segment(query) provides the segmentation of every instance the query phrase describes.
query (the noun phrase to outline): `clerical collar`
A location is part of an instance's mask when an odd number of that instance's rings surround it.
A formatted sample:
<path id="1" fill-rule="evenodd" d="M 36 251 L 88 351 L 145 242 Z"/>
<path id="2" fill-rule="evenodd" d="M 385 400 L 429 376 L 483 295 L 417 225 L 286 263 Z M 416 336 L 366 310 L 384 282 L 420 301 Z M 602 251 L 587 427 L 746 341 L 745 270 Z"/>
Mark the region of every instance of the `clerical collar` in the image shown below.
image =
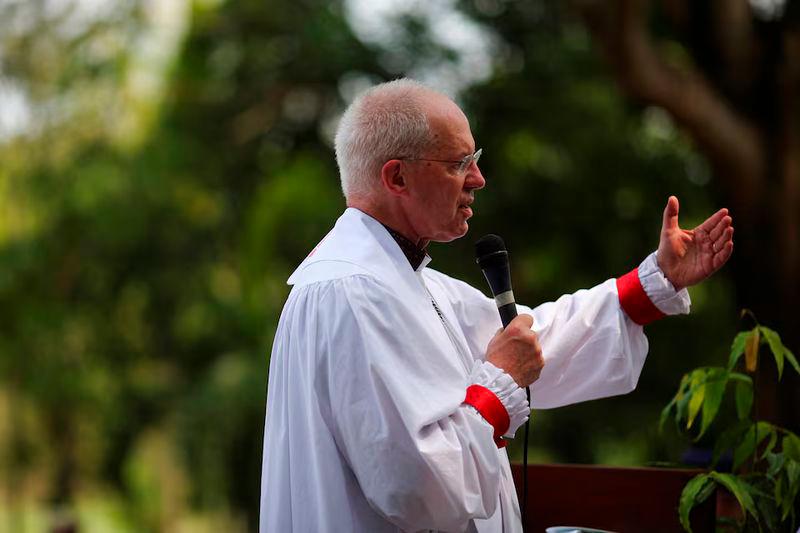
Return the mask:
<path id="1" fill-rule="evenodd" d="M 383 224 L 383 225 L 399 246 L 401 250 L 409 262 L 413 270 L 417 270 L 427 255 L 426 250 L 420 248 L 414 243 L 393 229 Z"/>

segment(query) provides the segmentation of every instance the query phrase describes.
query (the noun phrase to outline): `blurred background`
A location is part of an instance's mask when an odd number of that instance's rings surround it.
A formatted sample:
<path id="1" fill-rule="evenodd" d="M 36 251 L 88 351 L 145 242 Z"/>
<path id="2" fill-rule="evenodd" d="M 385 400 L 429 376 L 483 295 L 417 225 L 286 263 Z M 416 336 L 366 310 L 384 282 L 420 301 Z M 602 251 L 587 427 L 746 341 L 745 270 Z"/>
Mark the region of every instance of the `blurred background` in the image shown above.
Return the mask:
<path id="1" fill-rule="evenodd" d="M 473 258 L 473 241 L 488 231 L 503 235 L 511 251 L 515 290 L 524 303 L 536 304 L 628 271 L 657 246 L 663 208 L 670 193 L 680 197 L 682 226 L 691 228 L 721 206 L 734 215 L 736 247 L 732 261 L 714 279 L 691 289 L 693 314 L 648 326 L 651 351 L 637 391 L 624 397 L 533 414 L 530 450 L 534 461 L 632 465 L 679 464 L 688 444 L 671 428 L 659 434 L 657 418 L 688 368 L 725 363 L 734 332 L 753 325 L 739 318 L 740 308 L 751 308 L 762 323 L 776 328 L 796 355 L 800 350 L 799 279 L 800 267 L 800 7 L 795 0 L 706 1 L 476 0 L 0 0 L 0 531 L 256 531 L 262 439 L 270 345 L 288 288 L 284 281 L 344 209 L 331 144 L 338 118 L 353 96 L 372 84 L 401 76 L 413 76 L 453 95 L 470 118 L 488 185 L 478 196 L 470 235 L 451 244 L 432 244 L 433 267 L 484 288 Z M 774 367 L 762 365 L 758 403 L 761 415 L 798 431 L 798 380 L 774 387 Z M 518 441 L 509 448 L 513 458 L 522 457 Z"/>

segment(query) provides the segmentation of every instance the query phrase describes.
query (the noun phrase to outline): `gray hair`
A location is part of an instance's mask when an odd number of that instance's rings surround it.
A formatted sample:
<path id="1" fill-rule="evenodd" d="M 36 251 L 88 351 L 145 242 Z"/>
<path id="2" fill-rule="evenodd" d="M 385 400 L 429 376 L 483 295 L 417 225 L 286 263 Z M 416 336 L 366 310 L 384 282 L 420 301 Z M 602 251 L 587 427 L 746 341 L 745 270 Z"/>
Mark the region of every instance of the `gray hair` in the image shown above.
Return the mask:
<path id="1" fill-rule="evenodd" d="M 414 80 L 403 78 L 374 86 L 358 96 L 345 111 L 339 123 L 335 138 L 335 151 L 340 174 L 341 186 L 345 197 L 349 199 L 353 195 L 369 197 L 378 190 L 381 169 L 385 162 L 392 159 L 420 157 L 431 140 L 431 132 L 424 106 L 424 96 L 439 93 Z"/>

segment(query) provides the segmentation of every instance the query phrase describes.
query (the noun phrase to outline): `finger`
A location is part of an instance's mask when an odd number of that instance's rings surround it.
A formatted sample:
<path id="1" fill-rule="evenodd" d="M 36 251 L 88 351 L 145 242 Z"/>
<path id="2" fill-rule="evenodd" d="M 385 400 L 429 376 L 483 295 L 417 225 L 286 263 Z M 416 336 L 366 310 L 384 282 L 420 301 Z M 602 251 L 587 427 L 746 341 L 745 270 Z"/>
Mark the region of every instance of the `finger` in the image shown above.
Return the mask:
<path id="1" fill-rule="evenodd" d="M 674 229 L 678 228 L 678 223 L 679 203 L 677 197 L 671 195 L 669 198 L 663 214 L 662 227 L 664 229 Z"/>
<path id="2" fill-rule="evenodd" d="M 719 252 L 714 255 L 712 262 L 712 267 L 715 271 L 722 267 L 726 263 L 730 257 L 732 253 L 733 249 L 733 240 L 726 242 L 723 248 Z"/>
<path id="3" fill-rule="evenodd" d="M 724 233 L 727 228 L 731 226 L 732 220 L 731 216 L 724 216 L 709 232 L 709 237 L 712 241 L 716 241 Z"/>
<path id="4" fill-rule="evenodd" d="M 536 354 L 535 363 L 538 370 L 542 370 L 546 363 L 546 361 L 541 350 L 537 350 Z"/>
<path id="5" fill-rule="evenodd" d="M 725 217 L 729 214 L 727 208 L 722 208 L 712 215 L 697 227 L 696 229 L 702 230 L 708 233 Z"/>
<path id="6" fill-rule="evenodd" d="M 524 331 L 523 337 L 525 338 L 527 342 L 534 346 L 538 349 L 538 337 L 533 329 L 529 329 Z"/>
<path id="7" fill-rule="evenodd" d="M 520 327 L 524 327 L 530 330 L 533 324 L 533 317 L 528 314 L 520 314 L 511 321 L 509 325 L 514 325 Z"/>
<path id="8" fill-rule="evenodd" d="M 731 241 L 734 231 L 733 227 L 728 227 L 718 238 L 713 244 L 713 250 L 715 253 L 723 250 L 727 242 Z"/>
<path id="9" fill-rule="evenodd" d="M 541 356 L 541 352 L 542 352 L 540 344 L 538 340 L 538 338 L 534 338 L 533 343 L 535 353 Z"/>

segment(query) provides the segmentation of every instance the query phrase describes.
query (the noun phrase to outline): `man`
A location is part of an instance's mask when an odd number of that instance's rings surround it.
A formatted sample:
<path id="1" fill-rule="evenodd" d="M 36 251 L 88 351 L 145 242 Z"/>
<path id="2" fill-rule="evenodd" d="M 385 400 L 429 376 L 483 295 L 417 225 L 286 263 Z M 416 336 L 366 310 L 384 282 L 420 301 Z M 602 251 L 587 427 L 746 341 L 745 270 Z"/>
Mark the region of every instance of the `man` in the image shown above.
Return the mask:
<path id="1" fill-rule="evenodd" d="M 502 437 L 511 437 L 530 414 L 524 387 L 531 385 L 532 407 L 545 408 L 630 392 L 636 385 L 648 347 L 641 325 L 664 315 L 689 312 L 687 287 L 704 279 L 726 263 L 733 248 L 731 219 L 723 208 L 692 232 L 678 228 L 678 199 L 669 197 L 658 250 L 631 273 L 532 309 L 519 305 L 520 315 L 502 332 L 495 302 L 468 285 L 428 268 L 425 248 L 430 241 L 446 242 L 466 235 L 475 192 L 486 184 L 477 164 L 479 156 L 466 117 L 449 98 L 410 80 L 398 80 L 374 87 L 357 98 L 343 115 L 336 137 L 336 154 L 348 207 L 334 227 L 287 280 L 293 287 L 282 313 L 271 355 L 262 475 L 261 532 L 368 532 L 433 530 L 456 531 L 521 531 L 520 514 Z"/>

